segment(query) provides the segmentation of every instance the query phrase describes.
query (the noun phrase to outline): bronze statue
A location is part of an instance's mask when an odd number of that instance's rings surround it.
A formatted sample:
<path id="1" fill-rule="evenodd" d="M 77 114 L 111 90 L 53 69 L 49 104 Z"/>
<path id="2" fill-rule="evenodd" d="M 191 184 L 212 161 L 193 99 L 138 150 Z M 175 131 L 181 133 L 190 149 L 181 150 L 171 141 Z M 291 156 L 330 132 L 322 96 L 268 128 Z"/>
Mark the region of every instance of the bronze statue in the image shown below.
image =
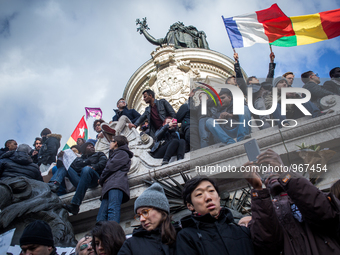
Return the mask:
<path id="1" fill-rule="evenodd" d="M 198 31 L 196 27 L 192 26 L 186 26 L 181 22 L 174 23 L 170 28 L 168 32 L 164 38 L 156 39 L 147 32 L 149 29 L 146 18 L 143 18 L 143 20 L 137 19 L 136 21 L 136 25 L 141 25 L 136 29 L 140 34 L 144 34 L 145 38 L 152 44 L 162 46 L 162 44 L 168 44 L 166 45 L 173 44 L 177 48 L 200 48 L 209 49 L 208 41 L 207 43 L 206 39 L 206 35 L 204 31 Z"/>
<path id="2" fill-rule="evenodd" d="M 19 244 L 19 240 L 24 229 L 31 222 L 38 219 L 43 220 L 49 224 L 53 233 L 55 245 L 59 247 L 74 247 L 77 243 L 74 237 L 71 224 L 68 220 L 68 213 L 62 206 L 61 200 L 59 198 L 55 193 L 51 192 L 49 185 L 43 182 L 23 177 L 17 177 L 13 178 L 8 178 L 0 181 L 0 234 L 5 232 L 11 229 L 16 228 L 11 245 Z"/>

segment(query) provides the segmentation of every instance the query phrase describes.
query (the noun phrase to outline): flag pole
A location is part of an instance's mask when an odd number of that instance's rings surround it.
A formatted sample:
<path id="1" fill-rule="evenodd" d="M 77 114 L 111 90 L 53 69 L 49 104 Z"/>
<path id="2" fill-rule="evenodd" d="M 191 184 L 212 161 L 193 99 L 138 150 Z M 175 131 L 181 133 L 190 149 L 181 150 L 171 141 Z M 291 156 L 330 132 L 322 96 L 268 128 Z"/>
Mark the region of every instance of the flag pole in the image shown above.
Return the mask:
<path id="1" fill-rule="evenodd" d="M 272 53 L 273 53 L 271 44 L 269 44 L 271 54 Z"/>

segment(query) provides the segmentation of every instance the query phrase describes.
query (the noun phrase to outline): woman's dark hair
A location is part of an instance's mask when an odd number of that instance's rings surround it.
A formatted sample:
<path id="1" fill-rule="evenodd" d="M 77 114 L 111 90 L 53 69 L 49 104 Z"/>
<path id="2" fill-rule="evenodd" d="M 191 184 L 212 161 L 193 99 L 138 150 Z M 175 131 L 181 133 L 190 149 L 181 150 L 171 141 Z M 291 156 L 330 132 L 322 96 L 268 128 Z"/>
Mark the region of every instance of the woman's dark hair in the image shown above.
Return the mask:
<path id="1" fill-rule="evenodd" d="M 219 191 L 219 190 L 214 180 L 208 177 L 203 175 L 204 176 L 197 176 L 189 180 L 185 183 L 184 188 L 182 194 L 183 201 L 185 206 L 189 203 L 192 204 L 191 195 L 192 193 L 201 182 L 206 181 L 210 182 L 214 187 L 217 193 L 220 194 Z"/>
<path id="2" fill-rule="evenodd" d="M 92 238 L 92 246 L 96 254 L 98 253 L 96 251 L 95 238 L 101 239 L 102 245 L 107 255 L 116 255 L 122 246 L 126 239 L 125 234 L 122 228 L 117 222 L 113 221 L 99 221 L 101 222 L 97 222 L 91 232 Z"/>
<path id="3" fill-rule="evenodd" d="M 167 213 L 164 211 L 156 208 L 152 208 L 162 214 L 162 218 L 159 225 L 161 232 L 161 237 L 162 243 L 167 244 L 165 245 L 170 245 L 176 242 L 176 231 L 174 227 L 171 222 L 172 222 L 172 220 L 168 213 Z"/>
<path id="4" fill-rule="evenodd" d="M 340 180 L 337 181 L 331 186 L 330 191 L 334 196 L 340 200 Z"/>
<path id="5" fill-rule="evenodd" d="M 126 144 L 128 145 L 129 143 L 126 137 L 124 136 L 118 135 L 120 136 L 115 136 L 112 138 L 114 141 L 118 141 L 117 142 L 118 147 L 122 146 Z"/>
<path id="6" fill-rule="evenodd" d="M 103 119 L 98 119 L 100 120 L 95 120 L 93 124 L 93 128 L 95 131 L 95 128 L 98 122 L 99 123 L 101 124 L 105 122 Z"/>

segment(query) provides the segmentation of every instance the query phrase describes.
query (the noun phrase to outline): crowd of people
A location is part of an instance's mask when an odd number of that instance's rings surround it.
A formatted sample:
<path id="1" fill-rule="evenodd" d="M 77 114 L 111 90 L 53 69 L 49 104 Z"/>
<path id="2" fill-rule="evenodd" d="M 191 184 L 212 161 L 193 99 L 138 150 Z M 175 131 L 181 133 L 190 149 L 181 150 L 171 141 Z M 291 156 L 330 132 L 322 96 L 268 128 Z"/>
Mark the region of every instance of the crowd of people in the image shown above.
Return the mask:
<path id="1" fill-rule="evenodd" d="M 127 175 L 131 166 L 131 160 L 134 154 L 130 151 L 128 139 L 122 134 L 125 127 L 132 129 L 140 128 L 141 134 L 150 136 L 155 140 L 150 152 L 151 157 L 162 159 L 161 165 L 168 165 L 173 155 L 179 160 L 183 160 L 186 152 L 206 147 L 220 141 L 223 147 L 251 137 L 251 127 L 247 125 L 230 126 L 231 120 L 241 123 L 249 121 L 252 117 L 257 121 L 259 129 L 265 129 L 271 126 L 267 119 L 276 119 L 280 129 L 284 120 L 301 118 L 304 114 L 294 105 L 287 105 L 286 115 L 281 114 L 281 88 L 293 87 L 294 73 L 288 72 L 274 79 L 275 57 L 271 52 L 267 80 L 261 83 L 254 75 L 244 80 L 237 53 L 235 53 L 235 75 L 228 78 L 226 83 L 240 88 L 244 95 L 244 114 L 240 115 L 233 114 L 233 95 L 229 89 L 223 87 L 219 93 L 222 105 L 214 105 L 212 99 L 207 101 L 207 113 L 202 115 L 202 98 L 207 91 L 199 92 L 200 104 L 195 104 L 194 97 L 200 89 L 196 88 L 191 91 L 187 102 L 180 107 L 177 113 L 166 99 L 156 99 L 155 93 L 149 88 L 141 93 L 147 106 L 142 116 L 134 109 L 129 109 L 124 98 L 120 98 L 112 120 L 117 122 L 114 129 L 102 119 L 94 120 L 93 127 L 97 134 L 96 139 L 85 140 L 79 137 L 77 144 L 71 147 L 76 157 L 68 168 L 62 163 L 63 151 L 59 152 L 61 135 L 52 133 L 48 128 L 43 129 L 39 137 L 34 140 L 33 149 L 27 144 L 18 144 L 14 139 L 6 140 L 4 148 L 0 148 L 0 180 L 22 176 L 43 182 L 42 173 L 51 170 L 53 175 L 48 184 L 53 192 L 61 195 L 66 193 L 65 177 L 71 182 L 75 189 L 71 203 L 63 205 L 72 215 L 77 215 L 88 188 L 102 185 L 101 204 L 97 217 L 97 223 L 90 234 L 81 239 L 76 248 L 77 254 L 161 254 L 277 254 L 283 251 L 284 254 L 340 254 L 339 198 L 340 188 L 333 188 L 333 193 L 326 195 L 321 192 L 305 179 L 292 173 L 281 175 L 273 174 L 263 179 L 255 175 L 245 177 L 252 186 L 252 218 L 243 219 L 241 225 L 236 224 L 230 211 L 220 205 L 219 190 L 214 181 L 207 177 L 195 177 L 186 183 L 183 192 L 183 202 L 192 213 L 178 224 L 173 223 L 170 216 L 169 202 L 159 184 L 155 183 L 136 199 L 134 207 L 136 218 L 141 224 L 127 241 L 124 232 L 119 225 L 121 204 L 130 201 L 130 189 Z M 311 70 L 300 75 L 304 86 L 311 94 L 311 100 L 302 104 L 315 118 L 331 112 L 321 110 L 320 100 L 326 95 L 340 95 L 340 67 L 330 70 L 330 80 L 320 87 L 320 78 Z M 55 248 L 52 241 L 42 238 L 34 239 L 26 237 L 20 244 L 24 252 L 38 249 L 39 245 L 46 246 L 41 254 L 55 254 Z M 278 98 L 276 109 L 271 115 L 253 115 L 246 104 L 248 88 L 252 88 L 252 100 L 255 110 L 268 110 L 273 106 L 272 87 L 277 88 Z M 280 157 L 274 152 L 270 150 L 259 156 L 257 163 L 264 163 L 274 165 L 283 165 Z M 304 94 L 288 93 L 287 98 L 304 98 Z M 48 232 L 48 227 L 43 221 L 33 228 L 43 228 Z M 95 150 L 97 141 L 103 141 L 103 150 Z M 216 119 L 228 120 L 226 124 L 215 125 Z M 23 236 L 34 232 L 25 230 Z M 247 161 L 246 165 L 256 166 Z"/>
<path id="2" fill-rule="evenodd" d="M 246 162 L 244 166 L 254 168 L 253 172 L 247 173 L 244 177 L 252 187 L 251 194 L 251 216 L 247 216 L 236 222 L 231 211 L 221 205 L 219 188 L 214 179 L 207 176 L 197 176 L 186 181 L 182 191 L 183 202 L 191 214 L 182 218 L 179 222 L 174 222 L 170 215 L 170 205 L 162 186 L 158 182 L 154 183 L 141 194 L 134 202 L 135 219 L 141 223 L 133 232 L 132 237 L 127 238 L 121 226 L 114 220 L 104 220 L 98 221 L 90 232 L 80 239 L 75 249 L 75 255 L 101 255 L 116 254 L 120 255 L 157 254 L 197 254 L 201 255 L 216 254 L 244 255 L 249 254 L 283 254 L 294 255 L 325 254 L 340 254 L 340 182 L 336 182 L 332 187 L 330 193 L 323 193 L 305 178 L 295 172 L 270 173 L 261 178 L 255 169 L 259 166 L 253 162 Z M 49 225 L 42 221 L 35 221 L 26 227 L 20 240 L 20 245 L 24 254 L 55 255 L 56 251 L 53 242 L 53 238 Z M 274 167 L 283 165 L 280 155 L 269 149 L 257 157 L 257 164 L 268 164 Z"/>

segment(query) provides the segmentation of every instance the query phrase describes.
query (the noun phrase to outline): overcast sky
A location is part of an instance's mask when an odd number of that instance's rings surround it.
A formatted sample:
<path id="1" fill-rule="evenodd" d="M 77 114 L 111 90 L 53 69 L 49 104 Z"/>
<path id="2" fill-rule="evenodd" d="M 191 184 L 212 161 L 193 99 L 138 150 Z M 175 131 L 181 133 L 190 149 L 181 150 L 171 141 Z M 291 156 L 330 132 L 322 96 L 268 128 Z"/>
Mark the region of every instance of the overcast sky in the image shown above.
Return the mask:
<path id="1" fill-rule="evenodd" d="M 233 52 L 221 16 L 228 17 L 244 14 L 267 8 L 276 2 L 265 0 L 240 0 L 236 1 L 218 0 L 174 0 L 170 1 L 152 0 L 103 1 L 69 0 L 62 1 L 52 0 L 0 0 L 0 109 L 3 115 L 0 127 L 0 147 L 10 138 L 15 139 L 19 144 L 26 143 L 32 145 L 35 137 L 39 136 L 42 129 L 48 127 L 55 133 L 62 134 L 61 149 L 64 145 L 85 112 L 84 107 L 100 107 L 103 111 L 103 118 L 108 121 L 112 118 L 116 102 L 122 95 L 124 88 L 132 74 L 144 63 L 150 59 L 150 53 L 156 48 L 136 31 L 135 19 L 146 17 L 150 28 L 149 33 L 156 38 L 164 37 L 172 24 L 180 20 L 186 25 L 192 25 L 205 32 L 210 49 L 232 57 Z M 336 66 L 340 66 L 340 37 L 334 39 L 309 45 L 287 48 L 273 47 L 277 65 L 275 76 L 281 75 L 287 71 L 294 71 L 299 77 L 302 72 L 310 70 L 317 72 L 323 77 L 328 77 L 329 70 Z M 268 71 L 269 53 L 269 46 L 265 44 L 258 44 L 251 47 L 238 49 L 241 65 L 248 75 L 256 75 L 264 78 Z M 335 0 L 304 0 L 300 1 L 278 0 L 277 3 L 287 16 L 297 16 L 340 8 L 340 2 Z M 89 119 L 88 124 L 91 137 L 95 135 L 92 127 L 93 119 Z"/>

